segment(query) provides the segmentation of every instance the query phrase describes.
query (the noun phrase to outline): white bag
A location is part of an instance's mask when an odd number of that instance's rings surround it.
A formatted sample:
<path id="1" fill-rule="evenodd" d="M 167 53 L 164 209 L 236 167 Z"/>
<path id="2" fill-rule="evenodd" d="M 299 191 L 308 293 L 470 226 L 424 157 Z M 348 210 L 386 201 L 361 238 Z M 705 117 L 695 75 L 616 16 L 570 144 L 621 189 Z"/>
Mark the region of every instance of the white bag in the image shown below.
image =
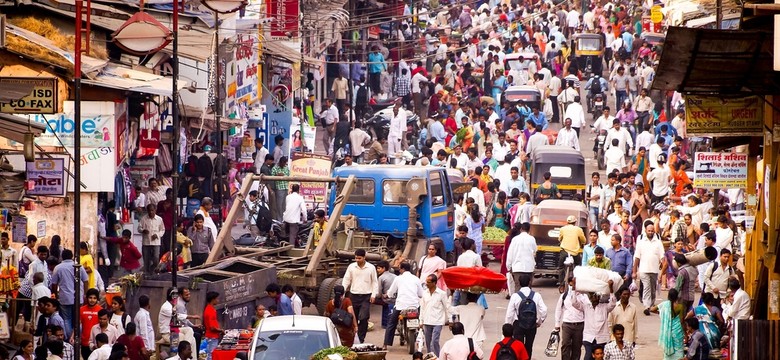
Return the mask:
<path id="1" fill-rule="evenodd" d="M 622 286 L 623 280 L 618 273 L 611 271 L 589 266 L 578 266 L 574 268 L 573 275 L 576 280 L 576 290 L 580 292 L 593 292 L 599 294 L 606 294 L 610 293 L 609 288 L 608 281 L 613 280 L 613 290 L 616 291 Z"/>
<path id="2" fill-rule="evenodd" d="M 417 336 L 416 338 L 415 345 L 416 351 L 421 352 L 423 352 L 423 350 L 425 346 L 425 338 L 423 328 L 419 328 Z"/>
<path id="3" fill-rule="evenodd" d="M 514 282 L 513 277 L 511 271 L 507 271 L 506 275 L 507 281 L 507 286 L 508 292 L 510 295 L 514 293 L 515 291 L 514 286 Z"/>

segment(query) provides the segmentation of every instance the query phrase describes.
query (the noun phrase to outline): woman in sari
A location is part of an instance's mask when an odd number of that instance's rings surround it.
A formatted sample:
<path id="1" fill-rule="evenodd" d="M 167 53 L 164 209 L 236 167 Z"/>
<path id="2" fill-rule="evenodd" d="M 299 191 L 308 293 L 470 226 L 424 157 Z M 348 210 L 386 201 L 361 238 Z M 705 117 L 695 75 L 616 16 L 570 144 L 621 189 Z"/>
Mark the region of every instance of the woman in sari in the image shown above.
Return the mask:
<path id="1" fill-rule="evenodd" d="M 335 324 L 335 325 L 343 346 L 350 347 L 353 345 L 356 332 L 357 332 L 357 321 L 351 300 L 345 296 L 345 291 L 344 287 L 340 285 L 336 285 L 333 291 L 334 298 L 327 303 L 325 311 L 325 316 L 330 317 L 336 309 L 342 309 L 351 315 L 351 324 Z"/>
<path id="2" fill-rule="evenodd" d="M 677 168 L 673 175 L 675 186 L 675 196 L 681 196 L 682 191 L 686 184 L 692 184 L 692 182 L 688 176 L 686 172 L 687 167 L 688 163 L 684 160 L 679 160 Z"/>
<path id="3" fill-rule="evenodd" d="M 462 127 L 458 131 L 456 135 L 456 140 L 459 141 L 462 146 L 463 151 L 465 152 L 472 146 L 474 137 L 474 133 L 473 129 L 469 124 L 468 117 L 464 117 L 461 119 L 462 123 Z"/>
<path id="4" fill-rule="evenodd" d="M 505 231 L 509 231 L 509 222 L 506 217 L 507 217 L 507 196 L 505 192 L 501 191 L 497 194 L 497 198 L 493 206 L 493 212 L 495 220 L 494 222 L 494 226 Z"/>
<path id="5" fill-rule="evenodd" d="M 684 339 L 685 335 L 683 326 L 685 311 L 684 305 L 679 302 L 679 292 L 675 289 L 670 289 L 668 293 L 668 300 L 651 307 L 650 311 L 655 312 L 659 312 L 661 324 L 658 343 L 664 352 L 663 360 L 681 360 L 684 356 Z"/>
<path id="6" fill-rule="evenodd" d="M 512 293 L 517 291 L 520 289 L 513 289 L 514 282 L 509 268 L 506 263 L 507 253 L 508 255 L 508 249 L 511 243 L 511 240 L 516 236 L 520 234 L 520 223 L 518 222 L 509 230 L 502 249 L 503 255 L 501 258 L 501 262 L 500 273 L 505 276 L 508 274 L 506 283 L 502 289 L 508 290 L 506 297 L 509 298 Z"/>
<path id="7" fill-rule="evenodd" d="M 647 180 L 647 176 L 649 169 L 649 162 L 646 155 L 647 150 L 643 147 L 640 147 L 636 155 L 633 156 L 631 161 L 632 165 L 637 165 L 637 174 L 641 174 L 643 185 L 649 188 L 649 184 Z"/>
<path id="8" fill-rule="evenodd" d="M 687 314 L 686 318 L 695 317 L 699 320 L 699 330 L 704 334 L 708 341 L 711 349 L 716 349 L 720 347 L 719 344 L 721 336 L 720 329 L 720 325 L 724 324 L 724 320 L 721 311 L 716 305 L 714 295 L 711 293 L 704 293 L 702 296 L 702 304 L 697 306 Z"/>

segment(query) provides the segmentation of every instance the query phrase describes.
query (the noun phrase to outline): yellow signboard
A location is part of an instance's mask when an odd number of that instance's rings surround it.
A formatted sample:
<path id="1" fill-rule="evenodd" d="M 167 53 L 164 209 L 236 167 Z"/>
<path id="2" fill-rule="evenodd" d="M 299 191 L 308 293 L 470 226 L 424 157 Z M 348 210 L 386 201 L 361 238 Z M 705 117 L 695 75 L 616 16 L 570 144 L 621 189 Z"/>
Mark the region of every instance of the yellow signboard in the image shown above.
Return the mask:
<path id="1" fill-rule="evenodd" d="M 698 136 L 763 136 L 763 102 L 756 96 L 733 98 L 723 98 L 707 96 L 696 96 L 690 95 L 685 97 L 687 129 L 687 134 Z"/>
<path id="2" fill-rule="evenodd" d="M 651 21 L 654 23 L 660 23 L 663 19 L 663 15 L 661 11 L 661 6 L 657 5 L 656 5 L 651 8 Z"/>
<path id="3" fill-rule="evenodd" d="M 7 88 L 16 88 L 31 89 L 29 94 L 17 99 L 10 100 L 7 102 L 0 102 L 0 112 L 4 113 L 19 114 L 54 114 L 58 112 L 57 93 L 57 78 L 15 77 L 0 77 L 0 84 Z"/>

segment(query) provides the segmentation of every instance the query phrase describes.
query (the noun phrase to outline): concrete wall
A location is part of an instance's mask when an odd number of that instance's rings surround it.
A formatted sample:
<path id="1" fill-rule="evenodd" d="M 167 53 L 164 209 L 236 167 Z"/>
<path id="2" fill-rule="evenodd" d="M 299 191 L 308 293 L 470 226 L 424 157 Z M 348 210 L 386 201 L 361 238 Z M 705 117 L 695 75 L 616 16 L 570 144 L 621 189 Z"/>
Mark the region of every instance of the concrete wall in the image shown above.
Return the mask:
<path id="1" fill-rule="evenodd" d="M 63 248 L 73 249 L 74 239 L 74 195 L 70 193 L 64 198 L 41 197 L 42 201 L 36 202 L 34 210 L 23 212 L 28 219 L 27 234 L 36 234 L 38 221 L 46 221 L 46 237 L 39 241 L 39 245 L 50 245 L 50 240 L 53 235 L 61 235 Z M 97 236 L 98 202 L 97 193 L 81 193 L 81 240 L 87 241 L 91 244 L 94 252 Z M 11 246 L 20 251 L 22 243 L 13 242 Z"/>

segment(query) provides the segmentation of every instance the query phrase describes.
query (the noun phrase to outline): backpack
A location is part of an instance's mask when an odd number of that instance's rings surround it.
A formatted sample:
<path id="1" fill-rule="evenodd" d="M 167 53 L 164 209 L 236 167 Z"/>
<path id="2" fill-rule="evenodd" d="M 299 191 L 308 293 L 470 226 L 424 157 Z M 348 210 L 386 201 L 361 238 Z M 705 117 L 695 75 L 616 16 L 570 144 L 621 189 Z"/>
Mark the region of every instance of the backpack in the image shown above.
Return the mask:
<path id="1" fill-rule="evenodd" d="M 533 299 L 535 294 L 533 290 L 530 294 L 526 297 L 522 292 L 518 291 L 521 301 L 517 311 L 517 319 L 514 324 L 514 327 L 525 330 L 536 328 L 537 320 L 537 306 Z"/>
<path id="2" fill-rule="evenodd" d="M 357 107 L 363 107 L 368 105 L 368 87 L 365 85 L 359 85 L 358 89 L 356 94 L 355 103 Z"/>
<path id="3" fill-rule="evenodd" d="M 467 360 L 480 360 L 479 356 L 476 354 L 474 345 L 473 340 L 472 338 L 468 338 L 469 349 L 469 353 L 466 359 Z"/>
<path id="4" fill-rule="evenodd" d="M 261 233 L 266 233 L 271 230 L 272 223 L 272 219 L 271 212 L 269 208 L 267 203 L 262 200 L 256 208 L 257 216 L 256 225 Z"/>
<path id="5" fill-rule="evenodd" d="M 496 354 L 495 360 L 515 360 L 518 358 L 515 352 L 511 347 L 512 343 L 516 340 L 514 338 L 510 338 L 508 342 L 504 344 L 501 344 Z"/>
<path id="6" fill-rule="evenodd" d="M 196 173 L 198 177 L 206 178 L 210 179 L 214 173 L 214 169 L 213 162 L 208 155 L 204 153 L 201 157 L 197 159 L 197 169 Z"/>
<path id="7" fill-rule="evenodd" d="M 598 94 L 602 93 L 601 81 L 600 78 L 594 78 L 590 88 L 591 94 Z"/>

